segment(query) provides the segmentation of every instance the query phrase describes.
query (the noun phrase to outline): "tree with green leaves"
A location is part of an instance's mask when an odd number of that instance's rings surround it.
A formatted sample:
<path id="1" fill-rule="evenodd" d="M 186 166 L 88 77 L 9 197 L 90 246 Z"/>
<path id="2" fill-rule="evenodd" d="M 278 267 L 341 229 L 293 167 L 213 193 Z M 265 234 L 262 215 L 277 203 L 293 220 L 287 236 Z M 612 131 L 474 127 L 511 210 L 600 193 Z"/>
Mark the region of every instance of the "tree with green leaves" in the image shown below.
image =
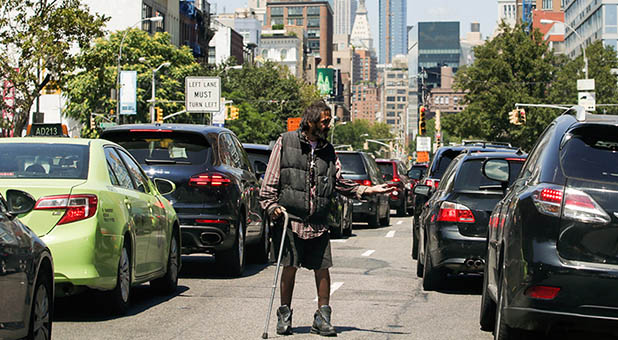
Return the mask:
<path id="1" fill-rule="evenodd" d="M 364 144 L 367 139 L 373 139 L 377 140 L 382 139 L 392 139 L 393 137 L 389 125 L 381 122 L 372 123 L 366 120 L 360 119 L 343 123 L 338 123 L 335 128 L 331 128 L 330 134 L 334 133 L 333 140 L 333 144 L 338 145 L 350 145 L 355 150 L 363 150 Z M 377 156 L 381 155 L 380 149 L 381 150 L 386 147 L 376 143 L 367 143 L 368 148 L 367 151 Z M 388 140 L 384 142 L 388 145 Z"/>
<path id="2" fill-rule="evenodd" d="M 185 46 L 179 48 L 172 44 L 168 33 L 156 33 L 152 36 L 139 28 L 116 32 L 107 37 L 99 39 L 91 46 L 83 50 L 77 61 L 80 71 L 69 76 L 65 95 L 69 99 L 64 114 L 81 122 L 87 127 L 91 113 L 100 113 L 108 115 L 109 120 L 115 121 L 116 100 L 111 97 L 112 90 L 116 88 L 119 49 L 123 36 L 121 70 L 137 70 L 137 116 L 129 118 L 135 122 L 150 122 L 149 110 L 152 85 L 151 78 L 153 69 L 165 62 L 170 62 L 170 66 L 161 68 L 155 75 L 156 106 L 162 108 L 164 116 L 184 109 L 185 76 L 199 75 L 205 72 L 193 56 L 189 48 Z M 98 129 L 82 129 L 82 136 L 96 137 Z M 97 117 L 94 121 L 101 122 L 101 118 Z"/>
<path id="3" fill-rule="evenodd" d="M 0 72 L 3 78 L 4 91 L 14 95 L 14 102 L 10 103 L 0 100 L 0 110 L 5 113 L 1 128 L 6 131 L 11 128 L 16 136 L 20 136 L 29 119 L 31 109 L 41 90 L 47 86 L 57 86 L 67 88 L 66 79 L 76 68 L 76 56 L 73 51 L 88 47 L 93 39 L 104 35 L 102 29 L 108 19 L 99 15 L 91 15 L 87 7 L 78 0 L 1 0 L 0 5 Z"/>

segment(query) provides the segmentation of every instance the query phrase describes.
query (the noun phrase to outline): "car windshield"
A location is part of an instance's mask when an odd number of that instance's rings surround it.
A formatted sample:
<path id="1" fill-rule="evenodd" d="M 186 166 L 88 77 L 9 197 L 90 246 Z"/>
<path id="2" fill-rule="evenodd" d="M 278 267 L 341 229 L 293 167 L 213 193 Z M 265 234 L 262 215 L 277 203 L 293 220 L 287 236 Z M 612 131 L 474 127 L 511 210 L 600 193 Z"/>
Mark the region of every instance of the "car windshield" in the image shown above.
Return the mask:
<path id="1" fill-rule="evenodd" d="M 454 184 L 453 190 L 458 191 L 477 191 L 482 190 L 494 191 L 501 188 L 501 182 L 492 180 L 483 175 L 481 170 L 484 160 L 485 159 L 473 159 L 466 161 L 462 164 Z M 520 160 L 509 160 L 509 185 L 513 182 L 518 175 L 524 163 L 525 158 Z"/>
<path id="2" fill-rule="evenodd" d="M 342 173 L 347 174 L 366 174 L 365 167 L 361 155 L 357 153 L 338 153 L 337 155 L 340 161 L 342 169 Z"/>
<path id="3" fill-rule="evenodd" d="M 88 171 L 89 149 L 87 145 L 80 145 L 48 143 L 0 143 L 0 178 L 50 178 L 73 179 L 86 179 Z"/>
<path id="4" fill-rule="evenodd" d="M 618 128 L 611 126 L 587 126 L 573 130 L 565 136 L 560 156 L 560 161 L 562 169 L 566 176 L 582 179 L 606 182 L 618 183 Z"/>
<path id="5" fill-rule="evenodd" d="M 391 177 L 392 179 L 393 173 L 393 164 L 389 162 L 385 163 L 380 162 L 382 163 L 377 163 L 378 167 L 381 171 L 384 176 L 387 177 Z"/>
<path id="6" fill-rule="evenodd" d="M 211 152 L 211 147 L 203 136 L 198 134 L 178 132 L 153 133 L 151 132 L 125 132 L 121 133 L 116 133 L 104 136 L 104 138 L 109 139 L 119 144 L 129 151 L 136 159 L 141 164 L 178 164 L 182 165 L 187 164 L 193 164 L 197 165 L 205 163 Z"/>
<path id="7" fill-rule="evenodd" d="M 408 177 L 418 180 L 419 179 L 423 176 L 424 172 L 422 169 L 418 168 L 413 168 L 408 171 Z"/>

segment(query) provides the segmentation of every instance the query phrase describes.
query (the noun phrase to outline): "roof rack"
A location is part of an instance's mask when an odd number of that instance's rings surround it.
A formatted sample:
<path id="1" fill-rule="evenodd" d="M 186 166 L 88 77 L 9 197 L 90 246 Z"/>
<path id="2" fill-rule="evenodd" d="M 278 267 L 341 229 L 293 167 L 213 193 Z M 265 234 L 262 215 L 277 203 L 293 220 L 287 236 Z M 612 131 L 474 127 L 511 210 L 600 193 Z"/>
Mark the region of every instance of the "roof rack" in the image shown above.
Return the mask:
<path id="1" fill-rule="evenodd" d="M 466 146 L 473 145 L 477 145 L 485 147 L 488 145 L 511 147 L 512 147 L 511 143 L 507 142 L 492 141 L 474 140 L 462 140 L 462 145 Z"/>

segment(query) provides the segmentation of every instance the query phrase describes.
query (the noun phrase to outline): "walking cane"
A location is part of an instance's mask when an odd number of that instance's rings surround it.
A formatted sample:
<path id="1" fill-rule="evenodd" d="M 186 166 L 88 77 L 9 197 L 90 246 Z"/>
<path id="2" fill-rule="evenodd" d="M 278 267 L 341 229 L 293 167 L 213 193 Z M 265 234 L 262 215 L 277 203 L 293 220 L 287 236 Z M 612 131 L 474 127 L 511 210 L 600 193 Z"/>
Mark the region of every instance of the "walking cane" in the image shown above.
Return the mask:
<path id="1" fill-rule="evenodd" d="M 265 321 L 264 331 L 262 335 L 262 339 L 268 339 L 268 329 L 275 293 L 276 288 L 278 281 L 278 277 L 281 261 L 285 239 L 286 239 L 288 220 L 289 217 L 287 212 L 283 209 L 284 222 L 282 230 L 281 242 L 278 254 L 276 269 L 273 281 L 272 290 L 267 316 L 266 323 Z"/>

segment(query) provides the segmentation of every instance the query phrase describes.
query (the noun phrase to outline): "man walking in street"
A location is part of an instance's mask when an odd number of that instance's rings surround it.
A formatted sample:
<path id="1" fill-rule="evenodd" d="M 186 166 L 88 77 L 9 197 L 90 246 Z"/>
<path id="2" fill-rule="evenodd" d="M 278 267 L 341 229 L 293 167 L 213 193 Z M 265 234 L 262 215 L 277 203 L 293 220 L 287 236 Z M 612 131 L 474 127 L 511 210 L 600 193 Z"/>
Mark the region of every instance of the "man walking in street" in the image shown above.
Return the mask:
<path id="1" fill-rule="evenodd" d="M 298 268 L 303 267 L 314 271 L 318 297 L 318 308 L 315 313 L 311 332 L 325 336 L 336 336 L 336 329 L 331 325 L 330 288 L 330 278 L 329 269 L 332 265 L 330 242 L 327 223 L 331 200 L 336 191 L 346 196 L 360 198 L 364 195 L 387 194 L 394 190 L 385 184 L 371 187 L 359 185 L 354 181 L 343 179 L 341 175 L 341 167 L 332 145 L 326 141 L 332 116 L 330 109 L 323 101 L 317 101 L 309 106 L 304 113 L 299 130 L 285 133 L 278 139 L 273 148 L 260 192 L 261 204 L 273 221 L 277 221 L 285 209 L 289 216 L 291 229 L 285 226 L 281 234 L 287 238 L 281 263 L 283 267 L 280 286 L 281 304 L 277 311 L 278 320 L 277 333 L 281 335 L 292 334 L 292 312 L 291 305 L 296 273 Z"/>

